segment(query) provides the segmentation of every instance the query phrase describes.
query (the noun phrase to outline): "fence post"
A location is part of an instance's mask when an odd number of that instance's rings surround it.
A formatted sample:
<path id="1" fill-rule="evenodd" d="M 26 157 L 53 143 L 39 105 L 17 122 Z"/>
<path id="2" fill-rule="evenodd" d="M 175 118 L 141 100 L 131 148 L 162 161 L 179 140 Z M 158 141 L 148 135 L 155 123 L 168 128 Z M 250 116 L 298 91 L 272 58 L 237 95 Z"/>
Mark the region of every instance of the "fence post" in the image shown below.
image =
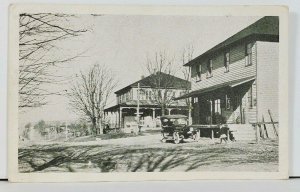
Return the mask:
<path id="1" fill-rule="evenodd" d="M 269 112 L 270 119 L 272 123 L 274 132 L 276 136 L 277 137 L 278 137 L 278 133 L 275 126 L 271 113 L 270 109 L 268 109 L 268 114 Z"/>
<path id="2" fill-rule="evenodd" d="M 266 138 L 269 138 L 266 126 L 264 119 L 264 118 L 263 114 L 262 116 L 263 130 L 266 136 Z"/>

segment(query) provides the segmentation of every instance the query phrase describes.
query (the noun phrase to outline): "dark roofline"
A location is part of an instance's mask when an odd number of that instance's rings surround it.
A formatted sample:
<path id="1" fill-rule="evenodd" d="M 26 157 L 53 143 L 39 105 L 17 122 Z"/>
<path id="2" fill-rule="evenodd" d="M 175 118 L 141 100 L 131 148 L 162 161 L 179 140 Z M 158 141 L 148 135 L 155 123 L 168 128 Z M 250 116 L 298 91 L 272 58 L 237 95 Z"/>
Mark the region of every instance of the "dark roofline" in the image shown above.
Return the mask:
<path id="1" fill-rule="evenodd" d="M 184 65 L 184 66 L 188 66 L 192 65 L 196 63 L 195 61 L 213 55 L 215 52 L 222 51 L 230 46 L 243 41 L 258 40 L 274 42 L 279 42 L 279 17 L 277 16 L 267 16 L 262 18 L 245 28 L 228 38 L 197 57 L 192 60 Z"/>
<path id="2" fill-rule="evenodd" d="M 116 94 L 118 94 L 128 89 L 135 87 L 138 87 L 133 85 L 136 84 L 140 82 L 140 81 L 144 79 L 145 78 L 141 79 L 135 82 L 130 84 L 130 85 L 124 87 L 114 92 Z M 147 87 L 145 86 L 139 86 L 142 87 Z M 151 75 L 147 76 L 148 77 Z"/>
<path id="3" fill-rule="evenodd" d="M 142 82 L 143 80 L 148 78 L 156 74 L 152 74 L 150 75 L 149 75 L 145 77 L 144 78 L 137 81 L 129 85 L 118 90 L 113 93 L 117 94 L 122 93 L 122 92 L 131 88 L 136 88 L 138 83 Z M 186 83 L 189 83 L 189 88 L 191 87 L 191 83 L 188 81 L 184 79 L 177 77 L 173 75 L 167 74 L 162 72 L 160 73 L 164 75 L 168 75 L 172 76 L 172 78 L 182 81 L 186 81 Z M 144 84 L 140 85 L 140 88 L 151 88 L 151 86 L 143 85 Z M 173 87 L 168 87 L 171 89 L 177 89 L 179 88 Z"/>
<path id="4" fill-rule="evenodd" d="M 195 95 L 204 94 L 209 92 L 214 91 L 218 89 L 229 87 L 231 87 L 231 88 L 238 85 L 247 83 L 255 80 L 255 76 L 250 76 L 245 78 L 234 80 L 228 82 L 224 82 L 216 85 L 204 88 L 192 91 L 192 92 L 186 94 L 176 98 L 173 99 L 175 100 L 179 100 L 194 96 Z"/>

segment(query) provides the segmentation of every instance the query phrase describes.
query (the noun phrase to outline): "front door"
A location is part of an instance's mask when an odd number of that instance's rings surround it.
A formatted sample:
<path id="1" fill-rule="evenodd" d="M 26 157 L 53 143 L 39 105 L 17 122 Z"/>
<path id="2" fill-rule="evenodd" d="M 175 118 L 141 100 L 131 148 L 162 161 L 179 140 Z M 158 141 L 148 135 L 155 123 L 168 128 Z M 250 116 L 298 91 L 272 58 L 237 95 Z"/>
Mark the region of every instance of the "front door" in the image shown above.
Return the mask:
<path id="1" fill-rule="evenodd" d="M 238 110 L 238 116 L 237 123 L 244 124 L 245 122 L 245 116 L 244 109 L 242 103 L 242 98 L 241 94 L 238 94 L 236 97 L 236 103 Z"/>
<path id="2" fill-rule="evenodd" d="M 210 119 L 211 115 L 211 104 L 210 100 L 204 99 L 199 99 L 199 124 L 209 124 L 211 123 Z"/>
<path id="3" fill-rule="evenodd" d="M 224 122 L 222 122 L 221 103 L 221 99 L 216 99 L 212 100 L 212 124 L 219 124 Z"/>

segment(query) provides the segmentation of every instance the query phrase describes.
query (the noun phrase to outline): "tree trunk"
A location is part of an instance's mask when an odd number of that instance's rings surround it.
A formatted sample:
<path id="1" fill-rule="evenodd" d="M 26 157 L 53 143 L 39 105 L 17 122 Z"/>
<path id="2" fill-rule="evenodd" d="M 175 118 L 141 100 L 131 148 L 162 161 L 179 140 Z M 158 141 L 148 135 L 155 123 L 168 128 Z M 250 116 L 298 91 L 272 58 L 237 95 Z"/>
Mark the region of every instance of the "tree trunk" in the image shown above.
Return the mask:
<path id="1" fill-rule="evenodd" d="M 165 114 L 165 105 L 163 103 L 161 106 L 161 113 L 163 117 Z"/>
<path id="2" fill-rule="evenodd" d="M 100 135 L 103 134 L 103 127 L 101 121 L 101 119 L 99 125 L 99 130 L 100 132 L 99 133 Z"/>
<path id="3" fill-rule="evenodd" d="M 96 135 L 97 131 L 97 123 L 94 117 L 92 120 L 92 135 Z"/>

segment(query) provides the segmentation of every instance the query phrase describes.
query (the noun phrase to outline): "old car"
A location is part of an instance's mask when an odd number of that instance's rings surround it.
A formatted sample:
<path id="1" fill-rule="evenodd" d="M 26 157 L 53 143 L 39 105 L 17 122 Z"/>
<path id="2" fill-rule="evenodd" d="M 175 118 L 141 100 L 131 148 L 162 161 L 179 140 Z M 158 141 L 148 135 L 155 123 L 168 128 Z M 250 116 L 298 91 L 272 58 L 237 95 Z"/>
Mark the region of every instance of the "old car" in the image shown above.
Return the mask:
<path id="1" fill-rule="evenodd" d="M 160 118 L 162 127 L 162 132 L 161 130 L 162 136 L 161 142 L 165 142 L 168 140 L 174 141 L 175 145 L 176 144 L 180 143 L 183 139 L 193 138 L 195 141 L 199 141 L 200 137 L 200 131 L 190 126 L 188 126 L 188 117 L 183 115 L 165 115 Z"/>

